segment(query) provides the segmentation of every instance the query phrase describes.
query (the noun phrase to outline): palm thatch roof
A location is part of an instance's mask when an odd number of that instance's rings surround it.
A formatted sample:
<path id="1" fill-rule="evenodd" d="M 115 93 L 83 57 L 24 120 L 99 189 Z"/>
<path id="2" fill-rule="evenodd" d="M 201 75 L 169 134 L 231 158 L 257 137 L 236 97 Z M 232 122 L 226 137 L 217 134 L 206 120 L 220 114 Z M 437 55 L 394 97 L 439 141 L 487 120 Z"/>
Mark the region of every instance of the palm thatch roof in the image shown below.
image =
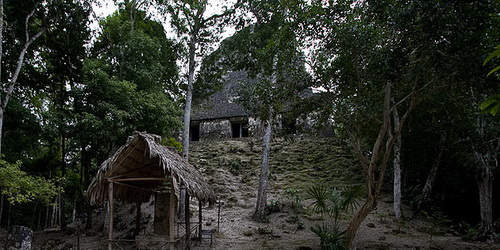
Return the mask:
<path id="1" fill-rule="evenodd" d="M 240 95 L 243 82 L 254 81 L 250 79 L 245 71 L 233 71 L 224 76 L 223 88 L 219 91 L 213 94 L 201 103 L 199 105 L 193 106 L 191 117 L 191 121 L 218 119 L 236 117 L 245 117 L 250 116 L 253 114 L 241 104 L 235 101 Z"/>
<path id="2" fill-rule="evenodd" d="M 95 178 L 94 178 L 87 191 L 87 196 L 91 204 L 99 204 L 104 202 L 108 197 L 108 184 L 112 182 L 119 185 L 114 185 L 113 189 L 114 197 L 125 202 L 147 202 L 154 193 L 166 188 L 169 189 L 172 185 L 177 196 L 179 193 L 180 183 L 184 183 L 189 194 L 195 197 L 201 202 L 207 202 L 211 203 L 215 202 L 216 198 L 215 192 L 207 183 L 203 181 L 202 177 L 197 170 L 172 149 L 160 144 L 160 136 L 137 131 L 135 134 L 129 137 L 127 143 L 118 149 L 115 154 L 103 162 Z"/>

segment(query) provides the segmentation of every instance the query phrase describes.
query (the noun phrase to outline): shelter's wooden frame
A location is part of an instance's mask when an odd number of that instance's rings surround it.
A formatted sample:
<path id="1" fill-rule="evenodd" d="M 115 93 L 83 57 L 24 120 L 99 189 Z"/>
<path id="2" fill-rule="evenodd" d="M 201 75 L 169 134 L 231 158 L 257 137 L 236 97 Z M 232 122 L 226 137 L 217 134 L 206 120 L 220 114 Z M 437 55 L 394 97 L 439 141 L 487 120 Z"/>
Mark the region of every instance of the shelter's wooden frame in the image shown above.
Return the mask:
<path id="1" fill-rule="evenodd" d="M 135 202 L 139 204 L 145 202 L 166 183 L 170 184 L 169 208 L 168 241 L 169 249 L 174 249 L 177 242 L 185 236 L 187 245 L 190 246 L 191 234 L 197 227 L 201 236 L 202 218 L 202 205 L 206 202 L 213 204 L 216 199 L 215 193 L 204 181 L 196 169 L 176 153 L 167 147 L 161 145 L 159 136 L 139 132 L 128 138 L 128 142 L 123 146 L 111 157 L 102 164 L 96 177 L 89 186 L 87 194 L 91 204 L 108 202 L 109 219 L 108 238 L 108 250 L 113 249 L 113 245 L 119 241 L 131 241 L 114 239 L 113 233 L 114 213 L 114 199 L 119 199 L 126 202 Z M 186 196 L 185 227 L 186 233 L 182 236 L 175 236 L 175 209 L 177 205 L 177 199 L 180 188 L 186 188 Z M 197 198 L 199 202 L 199 220 L 195 227 L 191 228 L 189 208 L 190 195 Z M 179 182 L 184 184 L 179 188 Z"/>
<path id="2" fill-rule="evenodd" d="M 174 233 L 175 229 L 175 224 L 179 224 L 181 222 L 175 222 L 175 208 L 177 204 L 176 194 L 170 191 L 169 204 L 169 237 L 167 242 L 169 245 L 169 249 L 174 249 L 177 242 L 182 238 L 186 238 L 186 243 L 189 247 L 192 232 L 196 230 L 198 231 L 199 240 L 201 241 L 202 235 L 201 236 L 202 228 L 202 203 L 200 200 L 198 207 L 198 222 L 195 222 L 195 226 L 191 228 L 191 221 L 189 208 L 190 200 L 189 194 L 186 194 L 186 215 L 184 223 L 187 226 L 183 227 L 186 231 L 184 235 L 179 236 L 179 230 L 177 230 L 177 238 Z M 128 185 L 122 182 L 145 181 L 168 181 L 168 178 L 159 178 L 154 177 L 150 178 L 130 178 L 126 179 L 120 178 L 109 178 L 108 191 L 108 204 L 109 218 L 108 239 L 108 248 L 109 250 L 113 249 L 113 243 L 121 241 L 135 241 L 133 240 L 118 240 L 113 238 L 113 227 L 111 226 L 114 222 L 114 185 Z M 170 190 L 173 190 L 172 185 Z"/>

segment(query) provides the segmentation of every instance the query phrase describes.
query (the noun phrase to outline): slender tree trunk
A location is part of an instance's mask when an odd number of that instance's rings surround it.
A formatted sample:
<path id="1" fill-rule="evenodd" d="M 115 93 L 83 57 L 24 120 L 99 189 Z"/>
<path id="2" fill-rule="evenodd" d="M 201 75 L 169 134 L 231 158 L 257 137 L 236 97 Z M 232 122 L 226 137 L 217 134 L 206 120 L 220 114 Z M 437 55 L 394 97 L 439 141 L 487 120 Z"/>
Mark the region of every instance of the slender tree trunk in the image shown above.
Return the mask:
<path id="1" fill-rule="evenodd" d="M 32 228 L 34 228 L 35 224 L 36 215 L 36 211 L 38 204 L 38 202 L 35 202 L 32 214 L 31 217 L 32 215 L 30 226 Z"/>
<path id="2" fill-rule="evenodd" d="M 361 224 L 369 213 L 373 211 L 373 210 L 377 205 L 377 200 L 376 202 L 377 196 L 374 188 L 373 183 L 368 185 L 372 187 L 370 188 L 365 202 L 356 214 L 351 220 L 346 231 L 344 242 L 350 250 L 353 241 L 356 235 L 358 229 Z"/>
<path id="3" fill-rule="evenodd" d="M 197 31 L 194 31 L 190 37 L 189 48 L 188 71 L 188 83 L 186 97 L 186 101 L 184 113 L 184 117 L 183 126 L 184 124 L 183 133 L 183 150 L 182 154 L 187 161 L 189 156 L 190 134 L 190 123 L 192 100 L 192 96 L 194 80 L 194 76 L 196 67 L 195 59 L 196 53 L 197 38 L 196 40 Z M 179 219 L 183 222 L 185 215 L 185 200 L 186 194 L 184 189 L 184 192 L 181 192 L 179 198 L 179 206 L 178 210 L 179 214 Z M 182 187 L 185 184 L 181 183 Z"/>
<path id="4" fill-rule="evenodd" d="M 414 88 L 410 94 L 392 107 L 391 102 L 392 82 L 387 82 L 384 90 L 384 99 L 382 121 L 378 134 L 371 151 L 371 155 L 365 154 L 361 147 L 361 143 L 360 138 L 351 133 L 351 140 L 357 157 L 364 169 L 366 178 L 367 190 L 367 199 L 363 205 L 351 220 L 345 234 L 344 240 L 344 244 L 350 249 L 359 227 L 362 222 L 371 211 L 377 207 L 377 199 L 383 184 L 385 173 L 395 141 L 395 139 L 401 132 L 405 121 L 408 117 L 416 104 L 415 95 L 416 89 Z M 399 119 L 400 123 L 392 129 L 391 122 L 391 114 L 398 104 L 408 99 L 410 97 L 410 104 L 403 116 Z"/>
<path id="5" fill-rule="evenodd" d="M 360 139 L 351 134 L 351 137 L 356 155 L 365 171 L 367 188 L 367 199 L 363 205 L 351 220 L 347 229 L 344 240 L 345 245 L 350 248 L 360 225 L 366 217 L 376 206 L 377 195 L 378 195 L 381 184 L 377 186 L 377 180 L 382 181 L 386 165 L 382 161 L 378 167 L 378 165 L 381 158 L 389 160 L 389 157 L 383 157 L 383 146 L 385 141 L 387 141 L 386 145 L 392 150 L 392 144 L 389 144 L 389 142 L 388 133 L 392 134 L 390 126 L 390 113 L 391 93 L 392 85 L 388 82 L 385 88 L 384 104 L 383 111 L 383 119 L 375 142 L 372 151 L 370 158 L 362 151 Z M 379 176 L 377 178 L 377 171 Z"/>
<path id="6" fill-rule="evenodd" d="M 492 140 L 486 131 L 488 121 L 484 116 L 478 117 L 478 127 L 477 131 L 480 139 L 481 139 L 481 145 L 477 148 L 473 143 L 472 146 L 473 151 L 478 167 L 476 178 L 479 194 L 481 225 L 476 237 L 485 237 L 492 233 L 493 227 L 493 191 L 494 169 L 498 167 L 498 152 L 500 149 L 500 139 L 496 134 Z"/>
<path id="7" fill-rule="evenodd" d="M 59 195 L 59 202 L 58 215 L 58 219 L 61 230 L 63 230 L 62 220 L 63 214 L 63 209 L 62 204 L 63 206 L 62 191 Z"/>
<path id="8" fill-rule="evenodd" d="M 46 209 L 45 218 L 44 229 L 47 228 L 51 227 L 50 226 L 50 206 L 51 205 L 47 204 Z"/>
<path id="9" fill-rule="evenodd" d="M 4 107 L 3 109 L 0 105 L 0 158 L 3 158 L 2 151 L 3 131 L 3 125 L 4 111 Z M 1 75 L 1 71 L 0 73 Z"/>
<path id="10" fill-rule="evenodd" d="M 401 157 L 402 137 L 400 132 L 395 138 L 394 149 L 394 157 L 393 161 L 394 169 L 393 192 L 394 198 L 394 202 L 393 206 L 395 214 L 396 219 L 402 219 L 401 202 L 401 195 L 402 191 L 401 184 Z M 400 125 L 400 117 L 396 107 L 393 113 L 394 129 L 397 129 Z"/>
<path id="11" fill-rule="evenodd" d="M 82 145 L 81 168 L 82 168 L 81 172 L 83 172 L 83 185 L 86 189 L 90 185 L 90 181 L 91 179 L 90 175 L 91 159 L 89 152 L 86 149 L 86 145 Z M 86 222 L 85 229 L 88 229 L 87 230 L 92 228 L 92 210 L 91 206 L 89 202 L 85 202 L 85 206 Z"/>
<path id="12" fill-rule="evenodd" d="M 260 177 L 258 191 L 256 209 L 252 219 L 259 221 L 262 220 L 266 215 L 267 197 L 269 166 L 270 145 L 272 130 L 272 120 L 268 119 L 263 121 L 264 129 L 263 141 L 262 146 L 262 161 Z"/>
<path id="13" fill-rule="evenodd" d="M 41 206 L 39 210 L 38 217 L 37 227 L 40 228 L 41 224 L 42 212 L 43 212 L 44 206 Z"/>
<path id="14" fill-rule="evenodd" d="M 62 178 L 66 178 L 66 164 L 65 160 L 66 150 L 66 138 L 63 131 L 62 133 L 61 131 L 61 172 Z M 64 191 L 61 191 L 60 196 L 60 216 L 61 230 L 66 230 L 67 224 L 67 219 L 65 213 L 65 206 L 66 196 L 64 195 Z M 63 106 L 62 102 L 61 105 L 61 111 L 63 107 Z"/>
<path id="15" fill-rule="evenodd" d="M 196 67 L 195 59 L 196 51 L 196 47 L 197 43 L 195 34 L 192 34 L 190 39 L 189 48 L 188 71 L 188 77 L 185 110 L 184 108 L 183 135 L 183 156 L 187 161 L 189 152 L 190 119 L 191 115 L 192 97 L 194 78 L 195 71 Z"/>
<path id="16" fill-rule="evenodd" d="M 3 38 L 4 20 L 4 0 L 0 0 L 0 84 L 2 81 L 1 77 L 2 73 L 2 69 L 3 55 Z M 0 127 L 1 129 L 1 125 Z"/>
<path id="17" fill-rule="evenodd" d="M 22 67 L 24 63 L 24 59 L 27 52 L 32 43 L 42 35 L 46 31 L 43 29 L 30 38 L 29 34 L 28 29 L 30 18 L 34 15 L 35 9 L 33 9 L 31 13 L 28 14 L 25 20 L 25 29 L 26 39 L 24 45 L 21 50 L 19 54 L 18 59 L 16 63 L 16 67 L 8 84 L 7 90 L 1 93 L 0 100 L 0 158 L 1 156 L 1 151 L 3 136 L 2 138 L 3 130 L 3 120 L 6 108 L 10 98 L 17 84 L 17 80 Z M 3 0 L 0 0 L 0 23 L 2 23 L 0 26 L 0 44 L 3 44 L 3 33 L 4 13 Z M 2 61 L 3 46 L 0 46 L 0 76 L 2 75 L 1 67 Z M 0 83 L 2 81 L 0 77 Z"/>
<path id="18" fill-rule="evenodd" d="M 437 174 L 445 146 L 447 135 L 446 131 L 442 131 L 439 144 L 439 150 L 438 155 L 434 162 L 423 189 L 422 193 L 422 197 L 418 203 L 418 209 L 422 209 L 425 205 L 430 199 Z"/>
<path id="19" fill-rule="evenodd" d="M 10 230 L 11 216 L 12 205 L 7 199 L 6 205 L 7 203 L 6 207 L 7 205 L 7 230 Z"/>
<path id="20" fill-rule="evenodd" d="M 0 86 L 3 82 L 3 81 L 1 77 L 2 76 L 2 72 L 3 52 L 3 39 L 4 19 L 4 1 L 0 0 Z M 3 119 L 4 113 L 4 109 L 1 104 L 0 107 L 0 157 L 2 157 L 2 153 L 1 151 L 2 147 Z M 0 100 L 2 100 L 4 96 L 0 96 Z M 1 219 L 1 212 L 0 214 L 0 221 Z M 1 94 L 3 95 L 3 93 L 0 93 Z"/>
<path id="21" fill-rule="evenodd" d="M 1 225 L 2 217 L 3 213 L 4 201 L 4 195 L 0 186 L 0 227 Z"/>
<path id="22" fill-rule="evenodd" d="M 91 205 L 87 203 L 85 206 L 86 222 L 85 229 L 91 229 L 93 225 L 92 220 L 92 209 Z"/>
<path id="23" fill-rule="evenodd" d="M 492 169 L 490 166 L 484 166 L 480 167 L 480 171 L 477 182 L 479 193 L 481 224 L 481 225 L 478 231 L 478 235 L 486 236 L 492 232 L 493 228 L 493 181 L 494 177 Z"/>

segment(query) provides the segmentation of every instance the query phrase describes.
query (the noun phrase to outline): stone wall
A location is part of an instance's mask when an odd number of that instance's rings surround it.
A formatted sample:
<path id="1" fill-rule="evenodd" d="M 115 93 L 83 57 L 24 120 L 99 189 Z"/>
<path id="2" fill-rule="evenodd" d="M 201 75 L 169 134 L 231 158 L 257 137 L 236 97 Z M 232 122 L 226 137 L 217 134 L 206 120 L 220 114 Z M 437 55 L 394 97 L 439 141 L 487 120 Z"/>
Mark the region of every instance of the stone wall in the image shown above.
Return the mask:
<path id="1" fill-rule="evenodd" d="M 212 121 L 206 121 L 200 122 L 200 140 L 209 140 L 220 139 L 231 138 L 232 136 L 231 128 L 231 124 L 229 120 L 214 120 Z"/>
<path id="2" fill-rule="evenodd" d="M 232 124 L 238 123 L 242 123 L 249 132 L 245 136 L 258 138 L 262 137 L 263 133 L 260 119 L 252 117 L 232 117 L 227 119 L 205 120 L 192 122 L 192 125 L 199 126 L 199 139 L 200 141 L 215 140 L 220 140 L 233 138 Z M 327 137 L 332 136 L 333 129 L 329 125 L 318 127 L 315 126 L 316 122 L 312 115 L 305 118 L 288 118 L 280 114 L 273 122 L 273 136 L 284 136 L 288 135 L 297 136 L 303 136 L 305 135 Z"/>

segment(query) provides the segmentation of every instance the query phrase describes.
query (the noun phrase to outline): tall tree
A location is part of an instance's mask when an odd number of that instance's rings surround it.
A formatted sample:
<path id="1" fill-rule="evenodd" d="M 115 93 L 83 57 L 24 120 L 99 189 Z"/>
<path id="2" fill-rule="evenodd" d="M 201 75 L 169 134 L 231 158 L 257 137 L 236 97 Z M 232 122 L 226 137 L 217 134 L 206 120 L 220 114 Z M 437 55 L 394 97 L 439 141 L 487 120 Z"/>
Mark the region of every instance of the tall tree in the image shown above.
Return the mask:
<path id="1" fill-rule="evenodd" d="M 181 41 L 186 48 L 187 52 L 184 59 L 186 63 L 187 73 L 185 81 L 186 93 L 184 109 L 182 141 L 184 158 L 188 159 L 189 151 L 189 142 L 191 109 L 192 103 L 193 88 L 199 63 L 210 51 L 211 46 L 219 41 L 221 32 L 223 31 L 224 25 L 228 23 L 223 21 L 235 11 L 231 8 L 223 7 L 223 12 L 208 16 L 207 8 L 209 5 L 208 0 L 170 0 L 165 2 L 167 15 L 169 14 L 171 22 L 170 22 Z"/>
<path id="2" fill-rule="evenodd" d="M 46 30 L 48 28 L 46 23 L 42 26 L 38 25 L 36 13 L 44 10 L 48 4 L 34 2 L 24 3 L 25 7 L 23 10 L 19 9 L 20 13 L 5 13 L 9 8 L 6 9 L 4 5 L 4 0 L 0 0 L 0 79 L 2 90 L 0 102 L 0 156 L 1 154 L 2 130 L 5 111 L 11 97 L 18 83 L 18 78 L 25 60 L 26 54 L 35 40 L 37 40 Z M 13 32 L 9 34 L 25 35 L 17 38 L 22 42 L 21 48 L 18 48 L 13 44 L 6 44 L 11 46 L 7 48 L 4 47 L 5 36 L 3 35 L 6 30 L 18 31 L 17 27 L 23 27 L 23 32 Z M 19 56 L 13 65 L 3 65 L 5 60 L 3 56 L 6 50 Z M 8 22 L 9 26 L 4 26 L 7 20 L 12 22 Z M 12 16 L 18 18 L 9 18 L 11 14 Z M 7 4 L 12 4 L 11 2 L 7 2 Z M 36 29 L 32 30 L 34 25 Z M 18 17 L 22 15 L 22 19 Z"/>
<path id="3" fill-rule="evenodd" d="M 307 74 L 304 64 L 303 55 L 300 49 L 300 39 L 298 32 L 300 25 L 300 9 L 303 3 L 299 1 L 243 1 L 241 6 L 255 17 L 256 22 L 246 27 L 220 45 L 223 52 L 221 63 L 233 70 L 246 70 L 249 80 L 242 83 L 240 102 L 260 119 L 263 131 L 262 140 L 262 160 L 256 207 L 253 218 L 260 221 L 266 217 L 267 195 L 269 168 L 270 146 L 273 126 L 277 117 L 299 97 L 299 93 L 307 86 Z"/>
<path id="4" fill-rule="evenodd" d="M 321 48 L 313 65 L 322 85 L 328 92 L 323 95 L 333 95 L 334 111 L 334 120 L 341 124 L 338 131 L 345 131 L 350 137 L 355 152 L 365 172 L 368 193 L 366 201 L 351 221 L 345 236 L 346 244 L 350 245 L 360 224 L 369 212 L 375 208 L 396 138 L 404 131 L 406 121 L 416 105 L 431 94 L 437 85 L 444 86 L 455 83 L 465 61 L 455 51 L 468 42 L 477 44 L 477 36 L 482 33 L 484 15 L 478 15 L 478 10 L 488 2 L 473 4 L 442 1 L 438 3 L 422 2 L 341 1 L 334 4 L 314 2 L 312 13 L 319 13 L 319 25 L 313 30 Z M 395 109 L 402 110 L 398 126 L 393 119 Z M 466 23 L 473 22 L 474 26 Z"/>
<path id="5" fill-rule="evenodd" d="M 477 236 L 479 238 L 484 239 L 493 233 L 493 215 L 493 189 L 494 171 L 498 169 L 499 163 L 498 161 L 500 148 L 500 138 L 498 128 L 498 122 L 496 123 L 490 120 L 492 118 L 482 115 L 477 118 L 477 124 L 475 134 L 476 139 L 472 143 L 472 150 L 476 160 L 477 168 L 476 179 L 479 192 L 480 215 L 481 221 Z"/>
<path id="6" fill-rule="evenodd" d="M 401 160 L 401 156 L 402 138 L 401 134 L 397 131 L 400 126 L 400 122 L 401 122 L 397 107 L 395 107 L 392 115 L 394 127 L 394 133 L 396 133 L 395 140 L 393 147 L 394 154 L 393 163 L 394 168 L 393 183 L 393 193 L 394 201 L 393 206 L 395 214 L 396 219 L 402 219 L 401 202 Z"/>
<path id="7" fill-rule="evenodd" d="M 126 138 L 134 131 L 146 131 L 167 137 L 179 127 L 179 105 L 173 100 L 178 98 L 179 88 L 177 83 L 178 75 L 178 69 L 176 63 L 178 56 L 178 48 L 171 40 L 167 38 L 162 25 L 158 22 L 151 20 L 143 10 L 129 10 L 136 5 L 121 5 L 119 10 L 105 19 L 101 22 L 102 30 L 91 50 L 90 58 L 84 61 L 84 83 L 76 88 L 75 109 L 77 114 L 76 125 L 81 153 L 84 182 L 88 184 L 95 166 L 105 160 L 117 146 L 125 142 Z M 132 18 L 129 13 L 134 13 Z"/>
<path id="8" fill-rule="evenodd" d="M 172 132 L 178 125 L 176 117 L 177 113 L 177 107 L 173 100 L 179 92 L 179 88 L 177 84 L 178 70 L 175 63 L 178 55 L 178 48 L 166 35 L 161 24 L 148 18 L 144 11 L 137 10 L 133 11 L 135 21 L 131 22 L 128 7 L 133 9 L 134 5 L 126 5 L 117 12 L 108 17 L 101 23 L 103 31 L 92 48 L 91 58 L 86 64 L 86 72 L 90 78 L 87 87 L 95 87 L 94 91 L 88 91 L 98 95 L 90 99 L 91 95 L 80 96 L 96 104 L 101 99 L 110 101 L 114 105 L 102 108 L 118 108 L 119 112 L 115 113 L 114 119 L 107 119 L 117 127 L 117 132 L 110 133 L 108 138 L 112 138 L 111 149 L 115 143 L 123 141 L 132 130 L 143 130 L 165 136 Z M 117 87 L 131 89 L 120 95 L 119 91 L 115 92 L 111 89 L 104 88 L 114 81 Z M 101 80 L 109 83 L 102 86 L 89 84 Z M 82 103 L 82 108 L 90 108 L 86 103 Z M 124 100 L 117 102 L 123 96 Z M 106 116 L 106 112 L 99 115 Z M 134 29 L 129 28 L 133 25 Z"/>
<path id="9" fill-rule="evenodd" d="M 46 63 L 45 71 L 47 86 L 43 91 L 49 101 L 48 111 L 43 113 L 44 119 L 44 128 L 46 132 L 44 138 L 52 147 L 57 148 L 60 153 L 59 165 L 60 177 L 67 180 L 69 169 L 70 152 L 75 152 L 75 149 L 70 146 L 74 135 L 74 131 L 73 127 L 74 117 L 73 91 L 76 85 L 83 83 L 82 74 L 83 62 L 85 55 L 85 45 L 88 41 L 90 37 L 90 32 L 88 29 L 88 20 L 90 13 L 90 8 L 84 3 L 67 1 L 58 9 L 67 13 L 66 17 L 54 25 L 54 30 L 50 32 L 47 36 L 43 36 L 43 41 L 45 45 L 42 48 L 42 55 Z M 66 217 L 65 204 L 73 202 L 75 197 L 68 198 L 67 192 L 61 192 L 60 204 L 61 210 L 61 229 L 65 230 L 67 223 Z"/>
<path id="10" fill-rule="evenodd" d="M 208 16 L 207 9 L 209 5 L 208 0 L 167 0 L 165 1 L 158 1 L 166 5 L 165 9 L 170 18 L 170 22 L 180 40 L 182 45 L 186 48 L 187 52 L 184 59 L 186 64 L 187 72 L 185 79 L 182 79 L 186 87 L 186 92 L 183 119 L 182 142 L 182 155 L 187 161 L 189 156 L 190 130 L 191 111 L 193 94 L 193 85 L 196 79 L 197 69 L 201 60 L 210 52 L 211 46 L 219 41 L 225 23 L 220 21 L 222 21 L 235 11 L 230 8 L 224 7 L 223 12 L 214 14 Z M 179 216 L 181 220 L 185 218 L 185 201 L 186 191 L 182 187 L 180 197 L 179 212 Z"/>
<path id="11" fill-rule="evenodd" d="M 22 118 L 17 113 L 16 118 L 20 119 L 17 123 L 21 124 L 28 120 L 35 119 L 33 130 L 44 129 L 44 133 L 29 136 L 38 142 L 37 151 L 30 152 L 29 156 L 16 154 L 13 150 L 21 138 L 17 138 L 19 129 L 3 126 L 16 123 L 11 119 L 0 118 L 1 142 L 11 143 L 7 153 L 13 153 L 8 157 L 26 160 L 22 168 L 28 168 L 33 173 L 55 177 L 44 172 L 49 165 L 37 166 L 36 161 L 42 157 L 45 150 L 46 142 L 51 141 L 57 148 L 62 149 L 63 155 L 58 160 L 56 168 L 48 170 L 54 173 L 60 170 L 64 178 L 66 169 L 64 149 L 67 135 L 66 126 L 61 123 L 63 111 L 59 108 L 66 105 L 69 99 L 65 92 L 67 86 L 72 84 L 80 68 L 79 65 L 85 53 L 84 45 L 89 34 L 87 30 L 87 23 L 89 12 L 87 3 L 83 1 L 55 0 L 51 1 L 25 1 L 21 3 L 13 1 L 2 1 L 2 26 L 0 30 L 2 43 L 0 51 L 2 66 L 2 97 L 0 113 L 13 112 L 7 105 L 15 101 L 19 106 L 14 110 L 24 109 Z M 53 106 L 61 111 L 58 116 L 47 119 L 47 114 L 54 111 Z M 47 126 L 50 122 L 60 133 L 53 137 L 51 132 L 53 127 Z M 64 135 L 61 140 L 55 139 L 60 135 Z"/>

